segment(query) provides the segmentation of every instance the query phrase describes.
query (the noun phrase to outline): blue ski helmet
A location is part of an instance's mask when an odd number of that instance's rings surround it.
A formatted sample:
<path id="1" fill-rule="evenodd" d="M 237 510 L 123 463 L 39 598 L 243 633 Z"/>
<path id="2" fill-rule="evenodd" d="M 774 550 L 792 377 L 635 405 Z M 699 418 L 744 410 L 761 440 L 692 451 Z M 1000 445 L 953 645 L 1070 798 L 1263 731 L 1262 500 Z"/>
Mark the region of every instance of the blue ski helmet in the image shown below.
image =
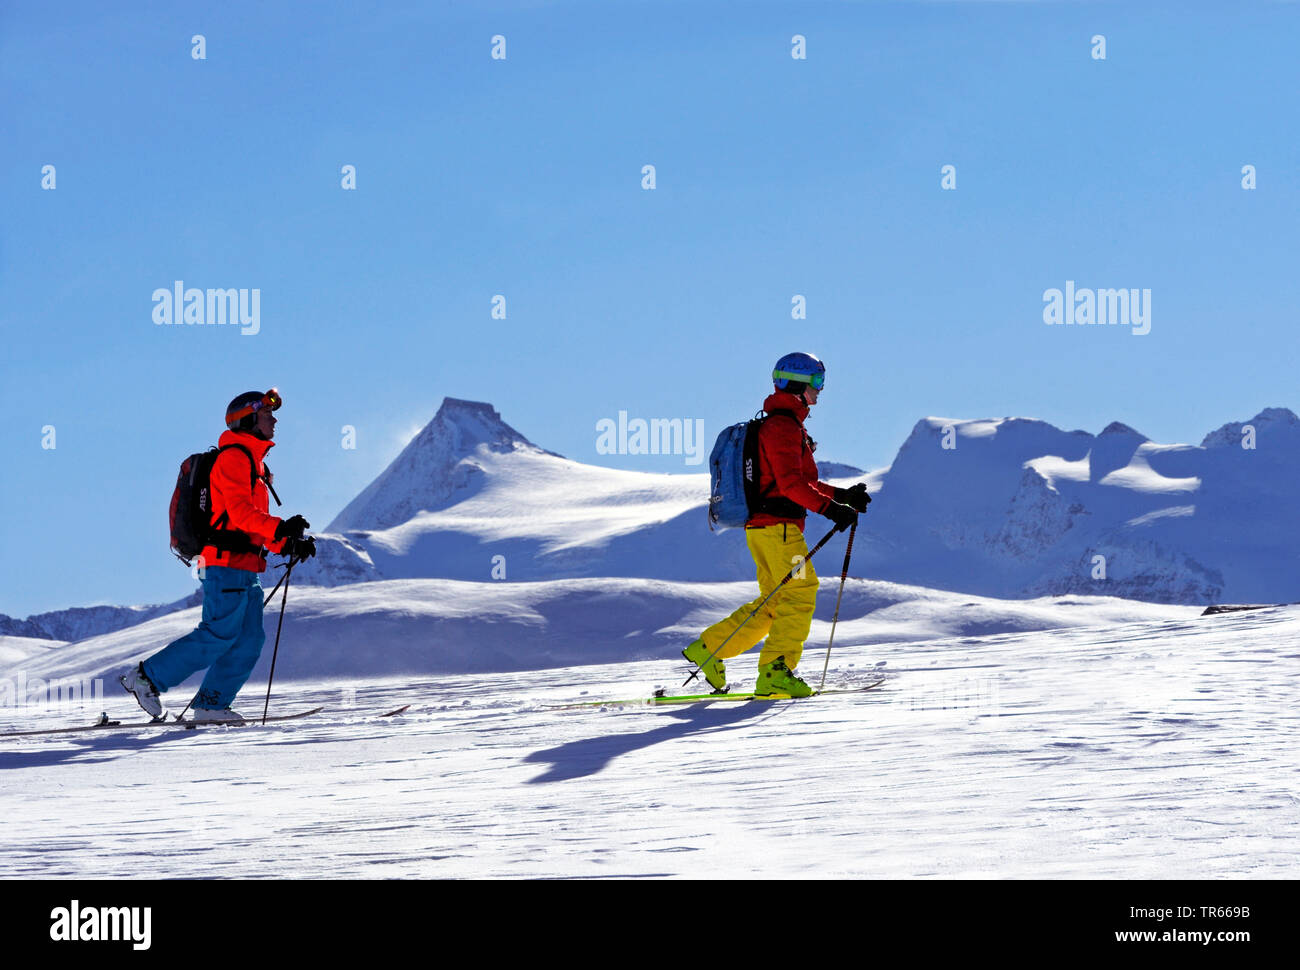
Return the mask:
<path id="1" fill-rule="evenodd" d="M 802 390 L 797 386 L 792 388 L 791 384 L 807 384 L 819 390 L 824 386 L 825 374 L 825 365 L 815 356 L 807 353 L 795 352 L 786 355 L 779 359 L 774 369 L 772 376 L 775 387 L 780 390 Z"/>

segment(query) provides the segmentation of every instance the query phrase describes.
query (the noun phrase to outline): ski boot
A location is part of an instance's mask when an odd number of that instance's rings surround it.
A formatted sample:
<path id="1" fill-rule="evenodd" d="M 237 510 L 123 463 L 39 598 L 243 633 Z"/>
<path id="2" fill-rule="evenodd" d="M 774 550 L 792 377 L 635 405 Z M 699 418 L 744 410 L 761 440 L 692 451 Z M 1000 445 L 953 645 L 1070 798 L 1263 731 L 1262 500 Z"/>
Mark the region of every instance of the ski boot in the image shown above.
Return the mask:
<path id="1" fill-rule="evenodd" d="M 246 723 L 241 715 L 229 708 L 219 709 L 194 708 L 194 723 L 209 723 L 239 725 Z"/>
<path id="2" fill-rule="evenodd" d="M 721 693 L 726 691 L 726 675 L 724 663 L 716 657 L 709 659 L 711 651 L 707 647 L 702 639 L 698 639 L 681 651 L 684 657 L 703 671 L 706 680 L 715 692 Z"/>
<path id="3" fill-rule="evenodd" d="M 754 691 L 755 696 L 768 696 L 774 694 L 785 694 L 795 698 L 808 697 L 815 693 L 810 686 L 787 667 L 784 656 L 779 656 L 769 664 L 759 664 L 758 676 Z"/>
<path id="4" fill-rule="evenodd" d="M 158 690 L 144 673 L 141 663 L 120 677 L 119 681 L 125 690 L 133 695 L 141 707 L 156 720 L 162 719 L 163 713 L 163 707 Z"/>

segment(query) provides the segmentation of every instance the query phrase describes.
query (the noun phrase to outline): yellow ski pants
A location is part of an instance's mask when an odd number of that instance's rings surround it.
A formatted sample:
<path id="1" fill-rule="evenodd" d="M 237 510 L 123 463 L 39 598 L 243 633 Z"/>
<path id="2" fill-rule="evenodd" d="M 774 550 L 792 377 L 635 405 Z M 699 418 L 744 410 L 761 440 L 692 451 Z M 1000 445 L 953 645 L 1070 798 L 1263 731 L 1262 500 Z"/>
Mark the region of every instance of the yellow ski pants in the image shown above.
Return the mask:
<path id="1" fill-rule="evenodd" d="M 766 638 L 766 642 L 759 655 L 759 665 L 767 664 L 784 655 L 786 665 L 793 670 L 799 662 L 811 625 L 819 581 L 811 563 L 804 561 L 809 551 L 802 533 L 795 525 L 777 524 L 763 527 L 746 529 L 746 542 L 756 564 L 760 596 L 701 633 L 701 639 L 711 652 L 727 641 L 717 656 L 724 661 L 747 651 Z M 771 597 L 751 620 L 744 622 L 793 567 L 802 562 L 802 567 L 781 590 Z"/>

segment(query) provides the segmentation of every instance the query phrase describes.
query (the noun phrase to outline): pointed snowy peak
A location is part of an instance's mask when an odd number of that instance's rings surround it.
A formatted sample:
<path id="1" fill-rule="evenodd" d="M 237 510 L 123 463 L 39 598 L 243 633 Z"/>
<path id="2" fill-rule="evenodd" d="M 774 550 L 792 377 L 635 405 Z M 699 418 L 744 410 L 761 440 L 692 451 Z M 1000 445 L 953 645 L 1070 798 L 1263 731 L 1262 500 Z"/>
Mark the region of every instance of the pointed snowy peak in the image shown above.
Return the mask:
<path id="1" fill-rule="evenodd" d="M 1115 435 L 1124 435 L 1138 438 L 1144 441 L 1149 440 L 1146 436 L 1129 426 L 1119 421 L 1113 421 L 1102 430 L 1098 438 Z"/>
<path id="2" fill-rule="evenodd" d="M 1113 421 L 1094 439 L 1089 457 L 1089 469 L 1091 482 L 1097 483 L 1113 472 L 1127 467 L 1140 447 L 1150 441 L 1147 437 L 1129 426 L 1118 421 Z"/>
<path id="3" fill-rule="evenodd" d="M 475 493 L 483 482 L 483 461 L 518 451 L 549 455 L 501 419 L 500 414 L 488 403 L 446 398 L 431 421 L 409 443 L 392 463 L 331 522 L 326 531 L 335 532 L 382 529 L 401 524 L 420 512 L 442 509 Z"/>
<path id="4" fill-rule="evenodd" d="M 428 448 L 462 456 L 469 455 L 482 444 L 497 452 L 509 451 L 519 447 L 537 448 L 528 439 L 502 420 L 500 414 L 491 404 L 445 397 L 435 416 L 416 437 L 408 447 Z"/>

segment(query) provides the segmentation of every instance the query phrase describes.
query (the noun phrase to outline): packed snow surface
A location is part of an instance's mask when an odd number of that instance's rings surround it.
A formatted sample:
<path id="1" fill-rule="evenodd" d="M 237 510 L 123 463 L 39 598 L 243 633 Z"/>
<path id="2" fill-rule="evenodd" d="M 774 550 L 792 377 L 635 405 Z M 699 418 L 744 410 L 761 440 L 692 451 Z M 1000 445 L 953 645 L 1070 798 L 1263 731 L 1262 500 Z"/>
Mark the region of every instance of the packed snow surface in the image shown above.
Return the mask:
<path id="1" fill-rule="evenodd" d="M 606 707 L 553 711 L 564 700 L 636 697 L 682 681 L 683 664 L 662 659 L 540 670 L 414 678 L 294 679 L 276 687 L 272 712 L 327 706 L 316 718 L 263 727 L 120 731 L 0 741 L 0 811 L 5 819 L 0 874 L 6 877 L 701 877 L 1294 878 L 1300 823 L 1300 712 L 1294 673 L 1300 654 L 1300 609 L 1289 607 L 1205 617 L 1191 615 L 1043 631 L 866 645 L 840 627 L 828 683 L 847 686 L 886 676 L 877 691 L 804 700 L 704 704 L 681 708 Z M 90 711 L 5 708 L 2 730 L 92 720 Z M 752 683 L 752 653 L 730 663 L 732 678 Z M 808 651 L 800 672 L 817 680 L 825 653 Z M 115 694 L 102 703 L 117 717 L 142 716 Z M 261 711 L 261 689 L 254 680 L 239 706 Z M 406 703 L 407 713 L 388 719 L 377 716 Z"/>

